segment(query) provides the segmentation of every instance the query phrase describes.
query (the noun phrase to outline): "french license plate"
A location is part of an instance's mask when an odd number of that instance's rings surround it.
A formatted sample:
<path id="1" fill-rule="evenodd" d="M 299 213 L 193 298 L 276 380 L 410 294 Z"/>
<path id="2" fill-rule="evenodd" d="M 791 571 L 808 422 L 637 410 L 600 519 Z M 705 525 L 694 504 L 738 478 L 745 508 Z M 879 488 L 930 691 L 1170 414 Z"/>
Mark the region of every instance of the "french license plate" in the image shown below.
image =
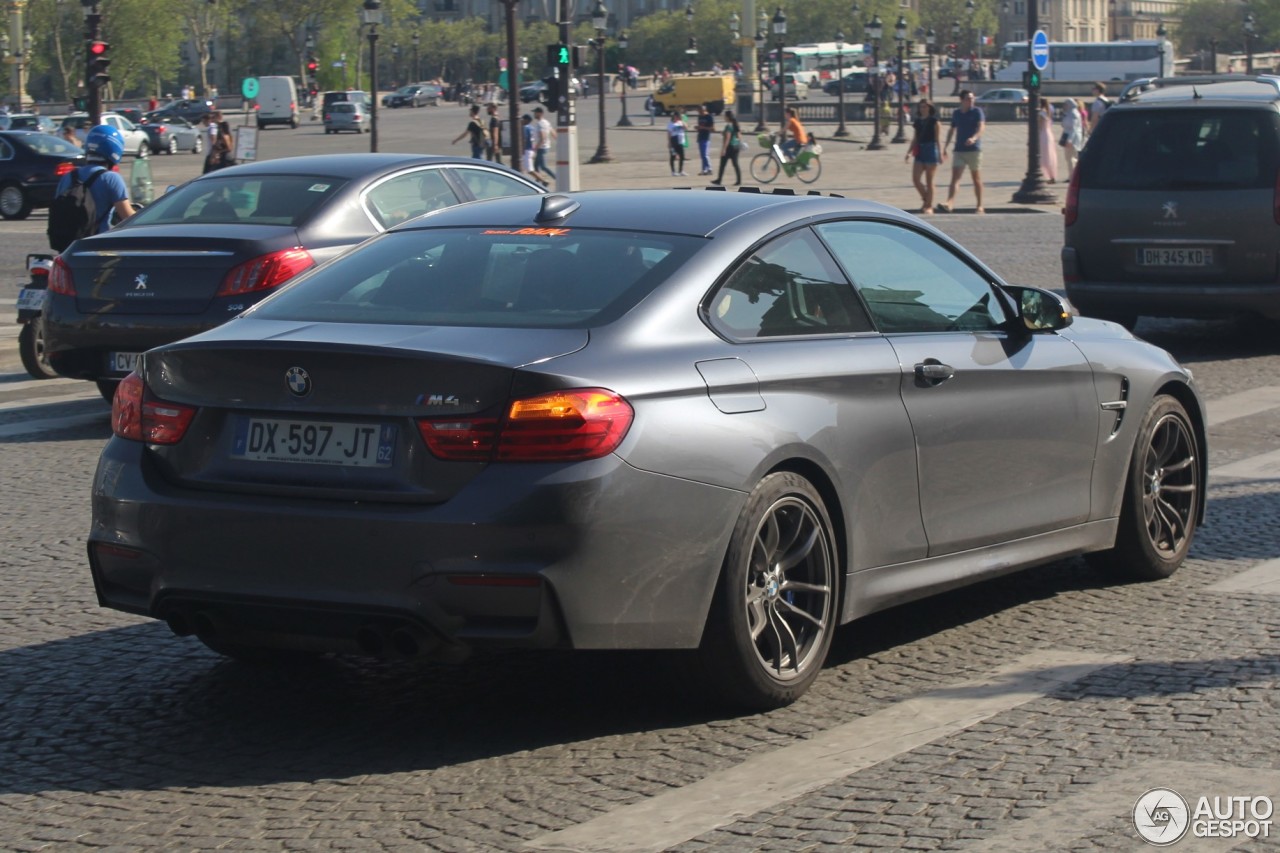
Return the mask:
<path id="1" fill-rule="evenodd" d="M 1141 248 L 1139 252 L 1138 263 L 1145 266 L 1177 266 L 1196 267 L 1209 266 L 1213 264 L 1213 250 L 1200 248 Z"/>
<path id="2" fill-rule="evenodd" d="M 41 311 L 47 297 L 48 293 L 47 289 L 41 288 L 24 288 L 20 292 L 17 302 L 17 310 Z"/>
<path id="3" fill-rule="evenodd" d="M 125 352 L 110 352 L 108 355 L 108 368 L 111 372 L 128 374 L 132 372 L 137 368 L 140 355 L 139 353 Z"/>
<path id="4" fill-rule="evenodd" d="M 304 421 L 242 417 L 237 422 L 232 451 L 234 457 L 251 461 L 320 464 L 353 467 L 388 467 L 393 463 L 397 427 L 388 424 Z"/>

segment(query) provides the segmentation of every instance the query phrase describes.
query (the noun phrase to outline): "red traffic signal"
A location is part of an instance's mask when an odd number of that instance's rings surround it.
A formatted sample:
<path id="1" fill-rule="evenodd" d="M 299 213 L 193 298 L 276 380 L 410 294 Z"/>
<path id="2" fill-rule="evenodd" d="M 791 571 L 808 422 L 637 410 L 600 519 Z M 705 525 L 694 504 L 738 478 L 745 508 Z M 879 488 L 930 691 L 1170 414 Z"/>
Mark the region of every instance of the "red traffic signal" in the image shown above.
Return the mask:
<path id="1" fill-rule="evenodd" d="M 89 60 L 88 65 L 88 85 L 93 88 L 99 88 L 105 86 L 111 79 L 108 72 L 111 60 L 107 55 L 109 44 L 101 40 L 94 40 L 89 42 L 88 47 Z"/>
<path id="2" fill-rule="evenodd" d="M 98 40 L 90 42 L 89 49 L 90 56 L 95 58 L 106 54 L 109 48 L 109 44 L 105 41 Z"/>
<path id="3" fill-rule="evenodd" d="M 309 59 L 306 65 L 308 72 L 313 74 L 317 71 L 318 67 L 318 62 L 313 58 Z"/>

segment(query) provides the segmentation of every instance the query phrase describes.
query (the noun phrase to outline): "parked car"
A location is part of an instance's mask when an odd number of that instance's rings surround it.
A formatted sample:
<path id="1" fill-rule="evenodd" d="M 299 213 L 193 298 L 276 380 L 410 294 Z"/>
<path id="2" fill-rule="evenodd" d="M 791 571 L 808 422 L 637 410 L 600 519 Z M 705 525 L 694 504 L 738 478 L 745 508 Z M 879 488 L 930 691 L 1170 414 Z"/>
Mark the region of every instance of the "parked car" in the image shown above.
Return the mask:
<path id="1" fill-rule="evenodd" d="M 824 94 L 833 95 L 839 94 L 842 85 L 845 94 L 853 93 L 862 94 L 867 93 L 870 79 L 866 71 L 848 71 L 843 78 L 827 80 L 823 85 Z"/>
<path id="2" fill-rule="evenodd" d="M 138 126 L 148 136 L 151 152 L 158 153 L 176 154 L 180 151 L 189 151 L 197 155 L 204 152 L 206 131 L 198 125 L 194 125 L 178 116 L 173 116 L 167 119 L 150 120 Z"/>
<path id="3" fill-rule="evenodd" d="M 1191 376 L 1167 353 L 1110 324 L 1073 317 L 1068 302 L 1048 290 L 1009 285 L 944 234 L 892 206 L 830 197 L 750 193 L 626 190 L 500 199 L 436 212 L 370 240 L 209 333 L 147 352 L 113 400 L 112 429 L 94 480 L 88 556 L 100 604 L 157 619 L 229 656 L 258 658 L 327 650 L 402 658 L 461 657 L 469 647 L 688 649 L 689 685 L 747 708 L 779 707 L 801 696 L 821 671 L 838 624 L 959 585 L 1083 553 L 1119 577 L 1166 578 L 1183 562 L 1204 509 L 1206 417 Z"/>
<path id="4" fill-rule="evenodd" d="M 785 74 L 784 79 L 786 99 L 792 101 L 807 99 L 808 95 L 808 86 L 803 83 L 798 84 L 795 76 L 791 74 Z M 770 95 L 772 100 L 780 100 L 781 91 L 776 76 L 770 82 Z"/>
<path id="5" fill-rule="evenodd" d="M 383 105 L 390 108 L 407 107 L 419 107 L 427 105 L 437 105 L 440 93 L 439 88 L 429 84 L 413 84 L 404 86 L 384 96 L 382 100 Z"/>
<path id="6" fill-rule="evenodd" d="M 164 195 L 114 230 L 73 243 L 55 263 L 45 317 L 46 347 L 52 367 L 62 375 L 96 381 L 108 398 L 118 380 L 132 369 L 141 351 L 215 326 L 258 301 L 292 276 L 411 216 L 478 198 L 543 191 L 539 185 L 509 169 L 471 159 L 402 154 L 347 154 L 272 159 L 221 169 L 187 183 Z"/>
<path id="7" fill-rule="evenodd" d="M 0 131 L 0 216 L 7 220 L 26 219 L 33 209 L 47 208 L 52 201 L 56 187 L 62 176 L 83 163 L 83 152 L 77 145 L 48 134 L 25 130 Z"/>
<path id="8" fill-rule="evenodd" d="M 162 119 L 167 119 L 172 116 L 182 117 L 192 124 L 198 123 L 202 116 L 212 114 L 218 110 L 213 101 L 205 99 L 176 99 L 165 104 L 148 114 L 153 121 L 155 116 Z"/>
<path id="9" fill-rule="evenodd" d="M 363 103 L 356 101 L 334 102 L 323 111 L 323 125 L 326 134 L 337 133 L 341 131 L 370 132 L 372 127 L 368 110 Z"/>
<path id="10" fill-rule="evenodd" d="M 114 127 L 121 133 L 125 143 L 125 153 L 142 158 L 149 156 L 151 145 L 149 135 L 127 119 L 113 112 L 103 112 L 100 117 L 100 123 Z M 64 119 L 61 126 L 73 128 L 78 138 L 82 143 L 89 129 L 93 126 L 87 113 L 72 113 Z"/>
<path id="11" fill-rule="evenodd" d="M 27 113 L 10 114 L 0 115 L 0 130 L 28 130 L 56 135 L 59 126 L 49 117 L 44 115 Z"/>
<path id="12" fill-rule="evenodd" d="M 536 80 L 522 87 L 519 92 L 520 100 L 525 103 L 529 103 L 537 101 L 542 101 L 547 88 L 546 83 L 541 80 Z"/>
<path id="13" fill-rule="evenodd" d="M 1062 262 L 1066 292 L 1081 311 L 1132 326 L 1139 316 L 1205 317 L 1244 314 L 1280 319 L 1280 285 L 1275 248 L 1280 238 L 1276 177 L 1280 170 L 1280 79 L 1269 77 L 1222 76 L 1166 78 L 1108 108 L 1092 132 L 1069 185 L 1064 211 L 1065 235 Z"/>
<path id="14" fill-rule="evenodd" d="M 327 112 L 331 104 L 341 102 L 357 102 L 367 106 L 369 102 L 369 98 L 366 92 L 358 90 L 336 90 L 323 92 L 321 96 L 322 112 Z"/>
<path id="15" fill-rule="evenodd" d="M 976 97 L 975 102 L 978 106 L 994 104 L 1013 104 L 1026 103 L 1029 99 L 1029 94 L 1026 89 L 1018 88 L 998 88 L 989 90 Z"/>

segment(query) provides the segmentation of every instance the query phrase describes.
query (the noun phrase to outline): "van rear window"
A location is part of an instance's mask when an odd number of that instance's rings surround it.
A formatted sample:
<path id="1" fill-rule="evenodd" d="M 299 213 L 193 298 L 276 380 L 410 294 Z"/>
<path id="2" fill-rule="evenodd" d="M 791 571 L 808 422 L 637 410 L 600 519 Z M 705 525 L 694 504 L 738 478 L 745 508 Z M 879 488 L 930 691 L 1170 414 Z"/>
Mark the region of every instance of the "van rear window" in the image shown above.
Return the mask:
<path id="1" fill-rule="evenodd" d="M 1192 108 L 1110 111 L 1089 141 L 1079 166 L 1081 189 L 1167 190 L 1272 188 L 1275 180 L 1280 144 L 1280 117 L 1273 110 Z"/>

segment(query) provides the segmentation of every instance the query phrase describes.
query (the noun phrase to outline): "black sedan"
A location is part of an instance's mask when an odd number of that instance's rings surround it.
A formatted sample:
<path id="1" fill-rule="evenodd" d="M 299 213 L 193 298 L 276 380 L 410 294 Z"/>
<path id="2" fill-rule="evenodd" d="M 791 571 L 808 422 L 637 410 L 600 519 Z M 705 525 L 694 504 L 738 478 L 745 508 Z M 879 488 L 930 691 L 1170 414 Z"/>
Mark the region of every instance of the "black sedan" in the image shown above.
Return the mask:
<path id="1" fill-rule="evenodd" d="M 7 220 L 25 219 L 35 208 L 47 208 L 53 200 L 55 189 L 62 176 L 83 163 L 83 153 L 80 147 L 55 136 L 32 131 L 2 131 L 0 135 L 0 216 Z"/>
<path id="2" fill-rule="evenodd" d="M 337 154 L 269 160 L 223 169 L 196 179 L 161 197 L 113 231 L 77 241 L 55 260 L 45 312 L 46 351 L 52 368 L 63 376 L 94 380 L 109 399 L 118 380 L 133 369 L 141 351 L 214 327 L 253 305 L 297 273 L 336 256 L 365 239 L 414 216 L 474 199 L 543 192 L 540 186 L 514 171 L 473 159 L 402 154 Z"/>
<path id="3" fill-rule="evenodd" d="M 415 84 L 402 87 L 384 96 L 382 100 L 383 105 L 390 108 L 409 107 L 419 107 L 427 105 L 437 105 L 439 97 L 439 87 L 423 84 Z"/>
<path id="4" fill-rule="evenodd" d="M 148 135 L 152 153 L 176 154 L 180 151 L 189 151 L 198 155 L 204 152 L 206 131 L 199 127 L 176 115 L 166 117 L 153 113 L 146 116 L 144 123 L 136 125 Z"/>
<path id="5" fill-rule="evenodd" d="M 794 702 L 819 675 L 838 626 L 875 611 L 1022 568 L 1083 554 L 1117 577 L 1164 579 L 1183 563 L 1204 510 L 1205 414 L 1191 375 L 1168 354 L 1110 323 L 1075 317 L 1062 296 L 1006 283 L 947 236 L 894 207 L 838 198 L 752 193 L 630 190 L 501 199 L 443 210 L 370 240 L 217 329 L 149 352 L 120 387 L 94 483 L 88 555 L 100 604 L 157 619 L 233 658 L 330 651 L 390 657 L 460 659 L 470 647 L 688 650 L 689 686 L 751 708 Z"/>
<path id="6" fill-rule="evenodd" d="M 166 120 L 172 116 L 180 117 L 192 123 L 198 122 L 202 116 L 214 113 L 217 109 L 213 101 L 205 99 L 176 99 L 165 104 L 148 114 L 148 121 L 153 121 L 157 119 Z"/>
<path id="7" fill-rule="evenodd" d="M 851 93 L 863 94 L 868 90 L 869 76 L 864 72 L 848 72 L 843 78 L 827 80 L 823 85 L 823 93 L 830 95 L 839 95 L 841 85 L 846 94 Z"/>

